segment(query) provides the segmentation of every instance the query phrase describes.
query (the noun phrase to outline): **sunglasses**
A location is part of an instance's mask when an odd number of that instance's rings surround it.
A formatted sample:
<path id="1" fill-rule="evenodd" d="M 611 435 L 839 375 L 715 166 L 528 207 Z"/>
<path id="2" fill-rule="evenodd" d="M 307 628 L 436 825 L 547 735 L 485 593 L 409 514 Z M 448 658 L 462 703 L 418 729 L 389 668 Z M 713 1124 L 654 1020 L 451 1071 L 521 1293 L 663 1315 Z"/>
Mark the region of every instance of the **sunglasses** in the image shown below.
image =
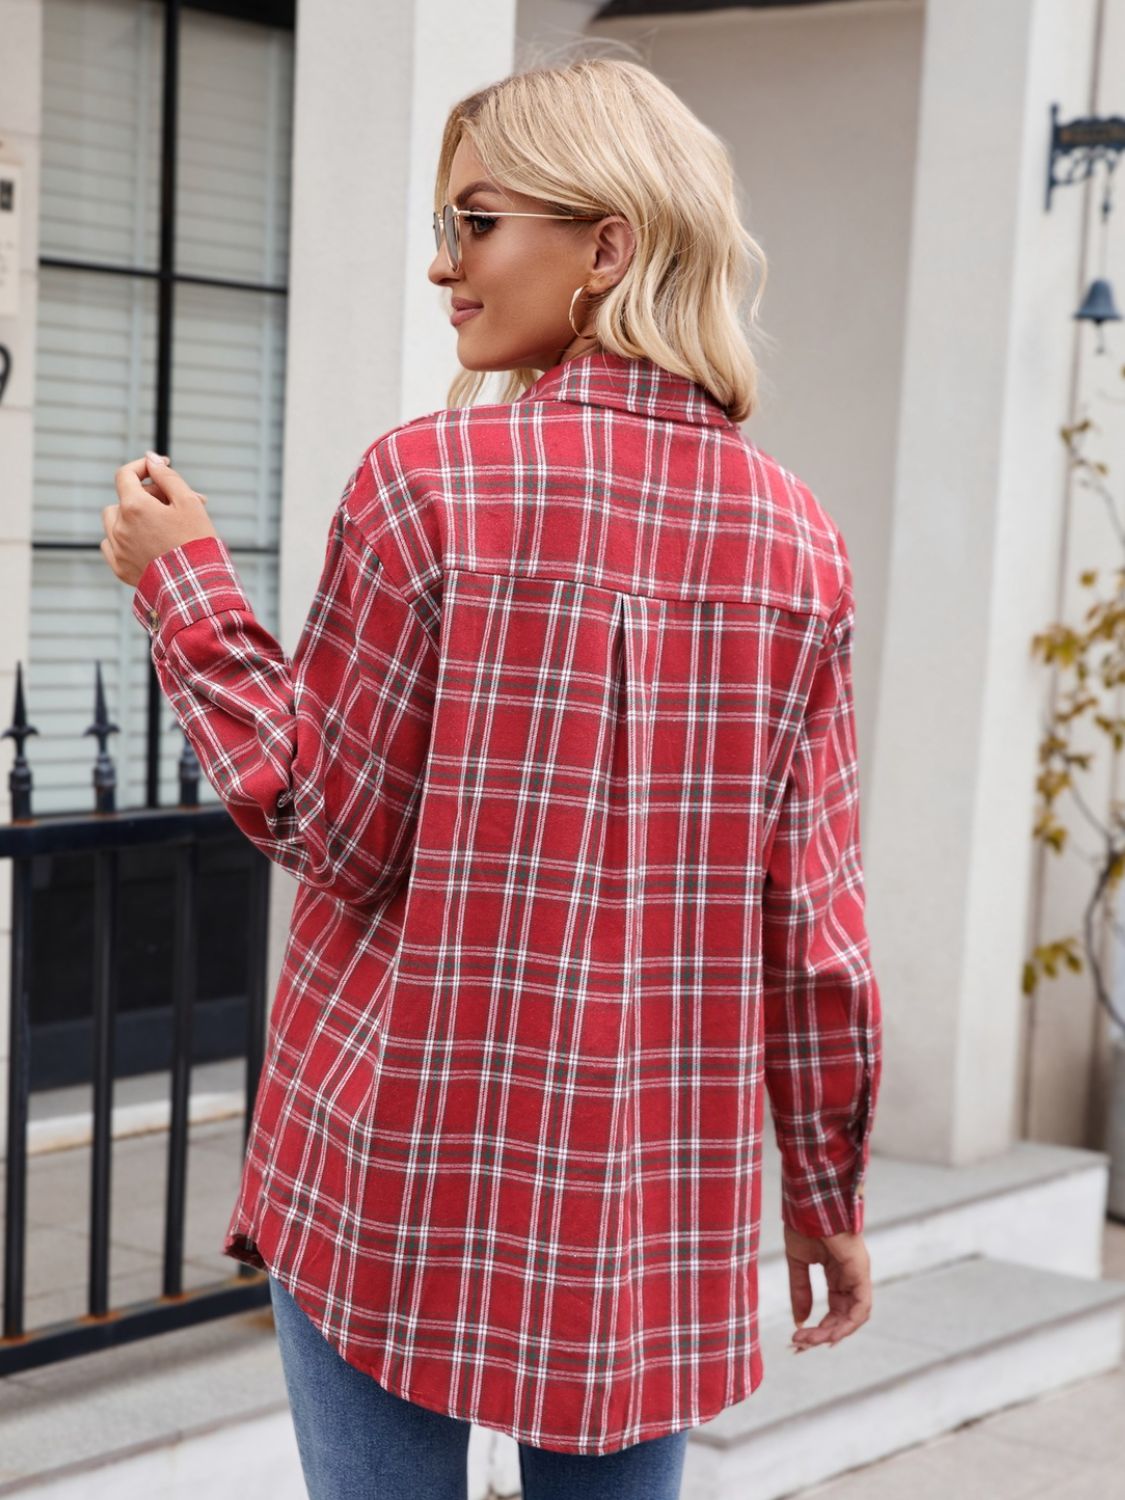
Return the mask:
<path id="1" fill-rule="evenodd" d="M 499 217 L 535 217 L 572 220 L 595 221 L 605 215 L 577 215 L 528 212 L 488 212 L 458 208 L 446 202 L 441 213 L 433 213 L 433 225 L 436 249 L 439 254 L 444 243 L 449 256 L 451 267 L 455 272 L 460 266 L 460 236 L 459 223 L 462 216 L 479 228 L 477 221 L 486 226 Z"/>

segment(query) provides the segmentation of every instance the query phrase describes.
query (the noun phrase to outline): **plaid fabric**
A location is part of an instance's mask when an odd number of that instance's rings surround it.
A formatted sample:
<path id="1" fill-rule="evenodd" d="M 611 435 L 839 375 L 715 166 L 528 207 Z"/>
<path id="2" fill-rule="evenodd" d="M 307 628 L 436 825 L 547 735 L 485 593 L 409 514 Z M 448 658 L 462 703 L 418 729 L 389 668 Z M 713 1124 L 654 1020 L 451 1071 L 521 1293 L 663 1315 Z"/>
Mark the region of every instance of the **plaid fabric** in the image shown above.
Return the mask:
<path id="1" fill-rule="evenodd" d="M 548 1449 L 598 1455 L 707 1421 L 761 1383 L 757 1309 L 761 1141 L 767 1092 L 783 1164 L 783 1221 L 807 1235 L 863 1229 L 863 1187 L 880 1065 L 880 1004 L 865 931 L 851 662 L 854 611 L 850 567 L 841 534 L 807 487 L 745 437 L 704 388 L 653 363 L 595 352 L 549 369 L 514 402 L 432 412 L 384 433 L 365 453 L 332 517 L 322 577 L 292 661 L 256 619 L 221 540 L 200 538 L 154 559 L 135 591 L 161 684 L 206 773 L 244 834 L 299 882 L 238 1195 L 222 1250 L 279 1278 L 344 1358 L 399 1396 Z"/>

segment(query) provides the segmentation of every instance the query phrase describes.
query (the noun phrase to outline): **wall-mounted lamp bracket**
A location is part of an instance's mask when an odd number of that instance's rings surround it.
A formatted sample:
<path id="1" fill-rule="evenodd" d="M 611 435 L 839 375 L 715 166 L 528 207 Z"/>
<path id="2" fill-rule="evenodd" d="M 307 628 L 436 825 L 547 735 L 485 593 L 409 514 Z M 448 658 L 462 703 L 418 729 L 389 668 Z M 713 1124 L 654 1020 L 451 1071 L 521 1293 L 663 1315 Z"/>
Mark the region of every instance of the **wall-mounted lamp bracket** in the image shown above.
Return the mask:
<path id="1" fill-rule="evenodd" d="M 1052 191 L 1056 187 L 1070 185 L 1083 181 L 1090 176 L 1099 160 L 1109 160 L 1111 172 L 1116 165 L 1116 158 L 1125 148 L 1125 119 L 1120 116 L 1079 118 L 1065 122 L 1058 122 L 1058 104 L 1051 104 L 1051 134 L 1046 193 L 1046 211 L 1050 212 Z M 1056 162 L 1066 160 L 1068 170 L 1063 175 L 1056 175 Z"/>

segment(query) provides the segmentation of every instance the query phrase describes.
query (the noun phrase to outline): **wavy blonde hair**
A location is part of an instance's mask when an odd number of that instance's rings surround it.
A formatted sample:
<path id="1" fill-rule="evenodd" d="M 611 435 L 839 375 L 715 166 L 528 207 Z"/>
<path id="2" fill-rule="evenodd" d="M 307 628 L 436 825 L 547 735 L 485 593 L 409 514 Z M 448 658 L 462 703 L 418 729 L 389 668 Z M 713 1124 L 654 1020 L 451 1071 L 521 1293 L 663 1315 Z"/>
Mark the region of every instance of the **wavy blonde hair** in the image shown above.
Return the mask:
<path id="1" fill-rule="evenodd" d="M 592 332 L 601 347 L 628 358 L 646 357 L 705 386 L 737 423 L 758 409 L 759 368 L 751 344 L 767 273 L 765 253 L 741 221 L 734 170 L 726 145 L 648 68 L 624 58 L 578 56 L 557 65 L 531 65 L 455 103 L 445 125 L 436 176 L 434 206 L 439 213 L 448 188 L 452 159 L 461 138 L 467 137 L 491 176 L 505 188 L 542 200 L 550 212 L 624 216 L 635 232 L 635 251 L 622 280 L 597 298 Z M 451 407 L 474 401 L 490 371 L 460 369 L 446 398 Z M 539 377 L 540 370 L 520 367 L 509 371 L 500 400 L 511 401 Z M 748 293 L 753 292 L 745 322 L 741 310 Z"/>

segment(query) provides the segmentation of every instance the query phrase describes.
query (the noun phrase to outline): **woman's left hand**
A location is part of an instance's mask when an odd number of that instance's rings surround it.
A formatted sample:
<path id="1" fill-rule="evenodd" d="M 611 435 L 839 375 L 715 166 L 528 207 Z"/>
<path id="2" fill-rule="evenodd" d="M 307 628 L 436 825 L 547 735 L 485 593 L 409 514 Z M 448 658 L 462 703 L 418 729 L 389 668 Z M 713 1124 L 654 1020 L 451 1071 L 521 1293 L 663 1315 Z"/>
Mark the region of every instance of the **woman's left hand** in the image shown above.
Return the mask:
<path id="1" fill-rule="evenodd" d="M 162 553 L 195 538 L 218 535 L 206 512 L 206 496 L 195 492 L 180 475 L 155 454 L 147 454 L 120 467 L 114 476 L 119 503 L 104 507 L 101 514 L 106 536 L 99 547 L 112 571 L 123 582 L 135 588 L 149 563 Z M 151 480 L 151 488 L 141 482 L 146 476 Z"/>

